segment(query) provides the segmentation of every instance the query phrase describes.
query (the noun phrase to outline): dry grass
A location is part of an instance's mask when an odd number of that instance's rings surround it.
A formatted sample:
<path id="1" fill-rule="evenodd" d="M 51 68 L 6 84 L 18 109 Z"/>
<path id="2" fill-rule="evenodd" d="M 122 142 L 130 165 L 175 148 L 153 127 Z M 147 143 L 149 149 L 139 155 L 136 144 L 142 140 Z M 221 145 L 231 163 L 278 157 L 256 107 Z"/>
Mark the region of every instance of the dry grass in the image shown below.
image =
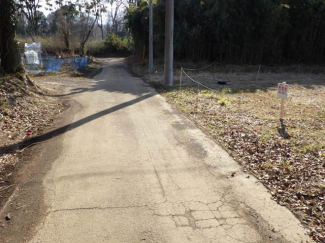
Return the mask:
<path id="1" fill-rule="evenodd" d="M 67 53 L 64 41 L 59 37 L 54 35 L 52 36 L 43 37 L 37 36 L 35 38 L 35 42 L 41 43 L 42 47 L 42 52 L 47 53 L 54 53 L 57 55 L 63 55 L 72 54 L 73 52 L 74 51 L 69 51 L 72 53 Z M 104 48 L 104 41 L 88 40 L 85 46 L 85 53 L 89 50 L 91 54 L 93 53 L 97 53 Z M 72 50 L 76 50 L 80 47 L 80 43 L 78 42 L 77 38 L 73 38 L 70 43 L 70 49 Z M 17 38 L 18 42 L 25 43 L 31 43 L 33 42 L 31 38 L 26 37 L 26 38 L 18 36 Z"/>
<path id="2" fill-rule="evenodd" d="M 245 169 L 253 174 L 263 182 L 269 189 L 275 200 L 291 209 L 297 216 L 311 231 L 311 235 L 319 242 L 324 242 L 325 238 L 325 126 L 325 90 L 324 86 L 316 86 L 312 88 L 307 88 L 301 85 L 292 85 L 290 88 L 291 96 L 286 102 L 286 116 L 283 124 L 279 120 L 280 99 L 276 98 L 276 92 L 273 86 L 264 91 L 258 90 L 253 93 L 238 90 L 235 94 L 228 88 L 215 92 L 207 90 L 202 90 L 198 92 L 196 88 L 185 88 L 181 92 L 177 89 L 165 90 L 161 92 L 169 101 L 198 124 L 232 155 Z"/>
<path id="3" fill-rule="evenodd" d="M 196 80 L 214 89 L 213 91 L 199 87 L 183 75 L 182 90 L 179 89 L 179 71 L 175 73 L 175 87 L 168 89 L 161 89 L 160 93 L 171 103 L 191 119 L 223 147 L 242 165 L 244 169 L 257 177 L 270 191 L 273 197 L 279 204 L 287 206 L 301 221 L 310 231 L 311 236 L 318 242 L 325 242 L 325 121 L 325 75 L 308 71 L 316 68 L 304 68 L 305 72 L 288 72 L 288 68 L 283 72 L 272 72 L 268 70 L 261 72 L 257 80 L 257 72 L 249 72 L 246 67 L 231 66 L 230 70 L 223 67 L 214 76 L 209 69 L 202 72 L 191 71 L 187 73 Z M 286 101 L 286 114 L 283 122 L 279 121 L 280 109 L 280 101 L 276 93 L 278 82 L 287 82 L 290 86 L 290 96 Z M 150 83 L 159 83 L 163 80 L 161 68 L 155 75 L 148 75 L 146 66 L 136 65 L 131 69 Z M 226 86 L 216 84 L 218 80 L 224 80 L 228 82 Z"/>
<path id="4" fill-rule="evenodd" d="M 65 45 L 63 41 L 59 38 L 55 36 L 51 36 L 45 37 L 36 36 L 35 38 L 35 42 L 40 43 L 41 43 L 42 48 L 42 52 L 47 53 L 54 53 L 57 55 L 61 55 L 63 52 L 64 54 L 65 46 Z M 30 43 L 34 42 L 30 39 L 32 38 L 26 38 L 20 37 L 18 36 L 17 38 L 18 42 L 23 43 Z M 77 42 L 71 42 L 71 49 L 77 49 L 79 46 Z"/>
<path id="5" fill-rule="evenodd" d="M 263 91 L 259 90 L 255 92 L 243 92 L 237 91 L 235 94 L 230 88 L 225 88 L 215 92 L 202 89 L 198 92 L 197 88 L 183 88 L 181 92 L 177 89 L 166 90 L 162 93 L 181 110 L 189 115 L 194 115 L 197 119 L 199 115 L 203 115 L 214 110 L 229 113 L 229 118 L 227 122 L 233 122 L 250 120 L 252 122 L 247 124 L 247 129 L 251 129 L 261 134 L 268 134 L 274 136 L 284 136 L 279 131 L 280 125 L 279 120 L 280 100 L 276 96 L 276 90 L 272 88 Z M 320 148 L 325 145 L 325 100 L 323 97 L 325 93 L 325 86 L 315 86 L 312 90 L 299 85 L 294 85 L 290 87 L 290 97 L 286 100 L 285 105 L 286 112 L 285 119 L 287 138 L 282 142 L 290 144 L 299 140 L 301 147 L 294 147 L 299 152 L 304 152 L 304 147 L 309 147 L 313 145 Z M 216 113 L 216 118 L 218 118 L 218 113 Z"/>

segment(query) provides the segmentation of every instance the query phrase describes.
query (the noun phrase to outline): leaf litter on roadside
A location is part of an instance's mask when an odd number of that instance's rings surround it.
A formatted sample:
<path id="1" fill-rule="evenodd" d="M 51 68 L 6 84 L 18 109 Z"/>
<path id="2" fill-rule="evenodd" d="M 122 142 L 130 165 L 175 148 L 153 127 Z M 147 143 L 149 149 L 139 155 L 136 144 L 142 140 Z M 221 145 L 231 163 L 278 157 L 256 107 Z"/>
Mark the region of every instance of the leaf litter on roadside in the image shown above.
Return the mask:
<path id="1" fill-rule="evenodd" d="M 43 131 L 52 125 L 54 115 L 57 114 L 59 109 L 63 104 L 53 97 L 42 95 L 43 90 L 35 86 L 33 87 L 26 84 L 23 79 L 12 76 L 0 78 L 0 207 L 1 205 L 1 201 L 5 200 L 5 195 L 9 193 L 12 189 L 15 182 L 12 178 L 15 168 L 19 162 L 18 153 L 20 152 L 14 151 L 8 154 L 5 149 L 10 146 L 14 146 L 20 142 L 28 138 L 42 134 Z"/>
<path id="2" fill-rule="evenodd" d="M 254 93 L 245 93 L 225 94 L 221 92 L 216 93 L 204 90 L 199 95 L 190 87 L 181 92 L 174 90 L 165 90 L 161 92 L 167 99 L 204 129 L 238 161 L 248 171 L 258 178 L 269 190 L 274 200 L 281 205 L 286 206 L 301 220 L 302 224 L 309 228 L 311 237 L 318 242 L 325 242 L 325 129 L 324 125 L 325 111 L 319 107 L 325 107 L 325 99 L 321 98 L 324 92 L 324 86 L 316 89 L 306 89 L 297 85 L 291 88 L 301 95 L 288 101 L 287 118 L 280 123 L 278 116 L 279 100 L 275 99 L 275 91 L 271 90 Z M 219 99 L 228 99 L 227 105 L 219 105 Z M 306 102 L 307 97 L 313 97 L 314 103 Z"/>

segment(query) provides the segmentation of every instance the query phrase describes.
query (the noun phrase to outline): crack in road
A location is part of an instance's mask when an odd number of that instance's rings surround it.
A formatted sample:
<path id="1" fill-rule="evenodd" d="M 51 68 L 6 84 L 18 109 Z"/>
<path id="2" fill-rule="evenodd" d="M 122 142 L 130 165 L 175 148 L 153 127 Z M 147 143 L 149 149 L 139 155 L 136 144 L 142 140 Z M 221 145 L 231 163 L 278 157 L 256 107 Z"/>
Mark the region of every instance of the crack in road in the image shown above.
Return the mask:
<path id="1" fill-rule="evenodd" d="M 240 167 L 225 153 L 196 128 L 177 114 L 172 114 L 169 105 L 153 91 L 142 87 L 141 79 L 136 80 L 123 71 L 120 62 L 104 68 L 102 74 L 92 81 L 93 91 L 80 93 L 75 99 L 84 107 L 75 115 L 69 135 L 65 136 L 63 142 L 64 151 L 60 155 L 44 183 L 46 208 L 44 218 L 40 225 L 34 242 L 60 241 L 65 242 L 107 242 L 131 242 L 144 239 L 148 242 L 255 242 L 269 243 L 271 235 L 275 242 L 287 242 L 279 240 L 269 227 L 273 225 L 289 226 L 278 219 L 288 214 L 283 214 L 273 217 L 272 213 L 276 211 L 283 212 L 278 208 L 271 206 L 269 214 L 262 214 L 269 209 L 265 208 L 266 194 L 250 180 L 241 181 Z M 249 215 L 250 207 L 256 210 L 257 218 Z M 238 171 L 236 178 L 229 178 L 230 171 Z"/>
<path id="2" fill-rule="evenodd" d="M 122 206 L 118 207 L 120 206 L 113 207 L 115 206 L 107 207 L 90 207 L 76 208 L 58 209 L 50 211 L 48 212 L 50 213 L 54 213 L 66 211 L 71 211 L 88 210 L 103 210 L 120 209 L 125 209 L 142 208 L 148 208 L 148 206 L 147 205 L 144 205 L 140 206 Z"/>
<path id="3" fill-rule="evenodd" d="M 161 181 L 161 179 L 156 169 L 155 165 L 153 165 L 155 174 L 159 183 L 162 193 L 163 197 L 166 198 L 166 193 Z"/>

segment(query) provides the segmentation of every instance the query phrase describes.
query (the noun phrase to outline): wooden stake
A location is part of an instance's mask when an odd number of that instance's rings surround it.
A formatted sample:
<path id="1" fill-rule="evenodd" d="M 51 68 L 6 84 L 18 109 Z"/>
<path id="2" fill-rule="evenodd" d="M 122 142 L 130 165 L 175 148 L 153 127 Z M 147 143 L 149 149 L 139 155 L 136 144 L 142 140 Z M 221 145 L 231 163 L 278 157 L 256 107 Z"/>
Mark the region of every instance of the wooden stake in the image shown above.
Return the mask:
<path id="1" fill-rule="evenodd" d="M 281 101 L 281 105 L 280 118 L 281 119 L 283 120 L 284 118 L 284 100 L 282 97 Z"/>

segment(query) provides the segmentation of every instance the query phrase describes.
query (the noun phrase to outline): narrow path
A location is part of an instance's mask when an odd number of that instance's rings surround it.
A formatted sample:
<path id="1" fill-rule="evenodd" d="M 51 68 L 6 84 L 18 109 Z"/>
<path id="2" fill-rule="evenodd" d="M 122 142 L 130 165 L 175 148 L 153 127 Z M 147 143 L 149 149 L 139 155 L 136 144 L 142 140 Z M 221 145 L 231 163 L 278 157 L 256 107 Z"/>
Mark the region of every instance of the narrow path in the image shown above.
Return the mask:
<path id="1" fill-rule="evenodd" d="M 82 105 L 82 109 L 74 116 L 74 120 L 62 136 L 63 150 L 44 179 L 45 199 L 48 209 L 45 217 L 37 227 L 31 243 L 64 242 L 68 243 L 97 242 L 127 243 L 138 242 L 173 242 L 177 243 L 190 242 L 218 242 L 222 243 L 243 242 L 304 242 L 308 239 L 296 218 L 285 208 L 278 205 L 272 200 L 264 187 L 253 178 L 249 178 L 225 152 L 181 115 L 174 111 L 162 97 L 158 95 L 138 78 L 132 77 L 125 69 L 121 59 L 109 59 L 102 73 L 97 76 L 83 89 L 74 89 L 72 98 Z M 233 171 L 238 172 L 234 178 L 230 176 Z"/>

